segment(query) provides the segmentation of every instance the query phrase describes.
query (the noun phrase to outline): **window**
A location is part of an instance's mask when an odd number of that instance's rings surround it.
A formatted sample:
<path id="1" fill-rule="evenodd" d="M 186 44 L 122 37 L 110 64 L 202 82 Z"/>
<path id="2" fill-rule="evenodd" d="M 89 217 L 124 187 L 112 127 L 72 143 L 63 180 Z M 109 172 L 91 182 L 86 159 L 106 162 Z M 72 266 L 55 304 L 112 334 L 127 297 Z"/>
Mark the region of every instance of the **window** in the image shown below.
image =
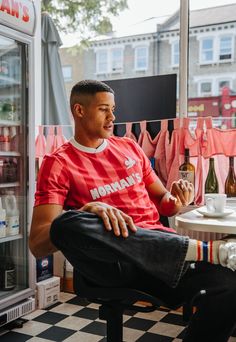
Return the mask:
<path id="1" fill-rule="evenodd" d="M 98 50 L 96 54 L 96 72 L 99 73 L 107 73 L 108 71 L 108 51 L 106 50 Z"/>
<path id="2" fill-rule="evenodd" d="M 120 48 L 116 47 L 118 48 L 96 50 L 96 73 L 99 74 L 105 74 L 110 73 L 121 72 L 123 69 L 123 48 Z"/>
<path id="3" fill-rule="evenodd" d="M 178 66 L 179 64 L 179 41 L 176 41 L 172 43 L 172 66 Z"/>
<path id="4" fill-rule="evenodd" d="M 232 59 L 232 37 L 228 36 L 225 36 L 220 38 L 219 49 L 219 60 L 227 60 Z"/>
<path id="5" fill-rule="evenodd" d="M 135 70 L 147 70 L 148 66 L 148 47 L 146 46 L 140 46 L 135 48 Z"/>
<path id="6" fill-rule="evenodd" d="M 63 76 L 65 82 L 71 82 L 72 80 L 72 66 L 70 65 L 65 65 L 67 66 L 62 66 L 62 70 Z"/>
<path id="7" fill-rule="evenodd" d="M 212 94 L 212 82 L 210 81 L 203 81 L 205 82 L 200 82 L 200 87 L 199 96 L 211 96 Z"/>
<path id="8" fill-rule="evenodd" d="M 213 51 L 213 38 L 206 38 L 201 40 L 201 50 L 200 48 L 201 54 L 200 59 L 201 63 L 209 63 L 213 62 L 213 56 L 214 58 Z"/>
<path id="9" fill-rule="evenodd" d="M 120 71 L 118 72 L 122 71 L 123 67 L 123 49 L 119 48 L 116 48 L 111 50 L 111 72 L 115 72 Z"/>
<path id="10" fill-rule="evenodd" d="M 222 88 L 226 86 L 226 87 L 230 88 L 231 86 L 231 81 L 229 80 L 222 80 L 218 81 L 218 94 L 221 94 L 222 92 Z"/>

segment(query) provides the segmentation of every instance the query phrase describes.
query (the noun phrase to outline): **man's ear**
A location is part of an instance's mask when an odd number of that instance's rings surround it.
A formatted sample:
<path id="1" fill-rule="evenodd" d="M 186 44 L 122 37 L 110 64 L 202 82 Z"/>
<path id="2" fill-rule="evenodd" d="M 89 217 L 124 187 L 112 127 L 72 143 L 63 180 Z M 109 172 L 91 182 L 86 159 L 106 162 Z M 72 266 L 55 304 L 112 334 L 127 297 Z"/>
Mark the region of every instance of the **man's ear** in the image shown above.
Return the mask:
<path id="1" fill-rule="evenodd" d="M 79 117 L 82 117 L 84 114 L 83 106 L 81 104 L 77 103 L 75 104 L 74 105 L 73 109 L 74 115 L 75 115 Z"/>

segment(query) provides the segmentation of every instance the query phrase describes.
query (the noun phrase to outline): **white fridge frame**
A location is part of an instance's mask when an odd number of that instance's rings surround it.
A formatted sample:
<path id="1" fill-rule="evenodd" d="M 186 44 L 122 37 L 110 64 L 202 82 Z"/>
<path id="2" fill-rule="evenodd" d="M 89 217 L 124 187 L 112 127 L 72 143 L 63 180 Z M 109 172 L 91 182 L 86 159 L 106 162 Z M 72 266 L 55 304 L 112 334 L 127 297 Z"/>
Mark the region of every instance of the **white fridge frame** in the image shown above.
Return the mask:
<path id="1" fill-rule="evenodd" d="M 35 38 L 26 34 L 0 24 L 0 35 L 2 35 L 28 45 L 28 106 L 29 110 L 28 117 L 28 142 L 27 140 L 28 148 L 28 173 L 29 177 L 28 182 L 27 213 L 28 215 L 26 225 L 24 231 L 27 235 L 26 239 L 28 240 L 29 225 L 31 220 L 35 188 L 35 106 L 35 93 L 36 95 L 35 84 Z M 28 278 L 29 287 L 23 290 L 17 292 L 4 298 L 0 299 L 0 318 L 3 311 L 9 308 L 17 307 L 20 303 L 27 302 L 27 299 L 35 295 L 35 281 L 36 277 L 35 260 L 28 249 L 27 251 L 28 255 L 28 268 L 29 280 Z"/>

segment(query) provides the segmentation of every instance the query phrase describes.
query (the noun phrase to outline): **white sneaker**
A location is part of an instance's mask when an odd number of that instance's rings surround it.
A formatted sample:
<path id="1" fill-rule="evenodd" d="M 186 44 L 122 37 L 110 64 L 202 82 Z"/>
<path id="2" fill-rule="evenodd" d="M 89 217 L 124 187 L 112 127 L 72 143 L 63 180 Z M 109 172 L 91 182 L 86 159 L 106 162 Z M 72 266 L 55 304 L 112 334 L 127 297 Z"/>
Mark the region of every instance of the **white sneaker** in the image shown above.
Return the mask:
<path id="1" fill-rule="evenodd" d="M 232 239 L 233 240 L 228 240 L 227 242 L 223 243 L 219 246 L 219 261 L 222 266 L 229 268 L 233 271 L 235 271 L 236 269 L 236 240 Z"/>

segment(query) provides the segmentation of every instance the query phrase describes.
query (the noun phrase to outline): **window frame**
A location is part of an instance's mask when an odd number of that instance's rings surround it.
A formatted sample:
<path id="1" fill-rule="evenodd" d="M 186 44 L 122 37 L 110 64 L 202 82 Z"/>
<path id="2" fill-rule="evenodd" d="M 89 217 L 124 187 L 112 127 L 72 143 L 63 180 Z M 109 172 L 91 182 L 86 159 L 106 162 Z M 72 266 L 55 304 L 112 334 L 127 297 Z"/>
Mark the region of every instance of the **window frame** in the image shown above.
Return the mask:
<path id="1" fill-rule="evenodd" d="M 104 75 L 108 74 L 121 73 L 123 72 L 124 62 L 124 46 L 111 46 L 113 47 L 105 48 L 100 48 L 95 50 L 96 60 L 96 72 L 94 72 L 98 75 Z M 118 70 L 113 70 L 113 58 L 112 54 L 114 50 L 120 50 L 121 52 L 121 68 L 117 69 Z M 99 55 L 101 52 L 105 52 L 106 54 L 106 71 L 105 69 L 103 70 L 99 69 Z"/>
<path id="2" fill-rule="evenodd" d="M 139 44 L 141 45 L 136 45 L 134 48 L 134 67 L 135 71 L 147 71 L 149 66 L 149 46 L 145 44 Z M 138 50 L 141 49 L 145 49 L 146 55 L 145 53 L 146 63 L 145 67 L 138 67 Z"/>
<path id="3" fill-rule="evenodd" d="M 229 88 L 232 89 L 233 85 L 233 79 L 229 77 L 224 77 L 220 78 L 216 78 L 216 90 L 220 96 L 220 83 L 223 82 L 228 82 L 229 84 Z"/>
<path id="4" fill-rule="evenodd" d="M 111 73 L 119 73 L 123 72 L 124 64 L 124 48 L 122 47 L 112 47 L 110 51 L 110 67 Z M 121 67 L 117 69 L 114 69 L 113 66 L 114 59 L 113 58 L 113 52 L 116 50 L 120 51 L 120 61 Z"/>
<path id="5" fill-rule="evenodd" d="M 104 48 L 100 48 L 102 49 L 97 49 L 95 53 L 96 53 L 96 74 L 104 74 L 108 73 L 109 60 L 108 59 L 108 49 Z M 99 65 L 100 67 L 100 62 L 99 57 L 104 51 L 106 54 L 106 70 L 100 70 Z"/>
<path id="6" fill-rule="evenodd" d="M 224 35 L 220 35 L 218 38 L 218 57 L 217 55 L 219 63 L 226 63 L 234 60 L 234 41 L 233 37 L 234 38 L 232 34 L 227 34 L 225 33 Z M 220 59 L 221 40 L 222 38 L 226 38 L 227 37 L 231 38 L 231 57 L 226 59 Z"/>
<path id="7" fill-rule="evenodd" d="M 62 65 L 62 71 L 64 82 L 67 83 L 72 82 L 73 78 L 73 70 L 72 65 L 68 64 L 64 64 L 66 65 Z M 63 70 L 67 69 L 65 68 L 70 69 L 70 77 L 67 77 L 65 78 Z"/>
<path id="8" fill-rule="evenodd" d="M 215 61 L 215 53 L 216 49 L 215 48 L 216 46 L 215 41 L 215 37 L 213 36 L 203 36 L 199 38 L 200 47 L 199 48 L 199 64 L 202 65 L 213 64 Z M 207 61 L 203 60 L 203 42 L 206 40 L 212 40 L 212 59 Z"/>
<path id="9" fill-rule="evenodd" d="M 213 96 L 213 88 L 214 84 L 212 83 L 214 83 L 213 79 L 203 79 L 198 82 L 198 97 L 208 97 Z M 209 92 L 202 92 L 201 89 L 202 84 L 204 84 L 205 83 L 210 83 L 211 85 L 211 92 L 207 93 Z"/>
<path id="10" fill-rule="evenodd" d="M 180 43 L 179 39 L 177 40 L 175 40 L 171 42 L 171 66 L 174 67 L 179 67 L 180 57 Z M 175 47 L 178 43 L 178 54 L 175 51 Z M 178 59 L 178 63 L 175 63 L 175 56 L 178 55 Z"/>

